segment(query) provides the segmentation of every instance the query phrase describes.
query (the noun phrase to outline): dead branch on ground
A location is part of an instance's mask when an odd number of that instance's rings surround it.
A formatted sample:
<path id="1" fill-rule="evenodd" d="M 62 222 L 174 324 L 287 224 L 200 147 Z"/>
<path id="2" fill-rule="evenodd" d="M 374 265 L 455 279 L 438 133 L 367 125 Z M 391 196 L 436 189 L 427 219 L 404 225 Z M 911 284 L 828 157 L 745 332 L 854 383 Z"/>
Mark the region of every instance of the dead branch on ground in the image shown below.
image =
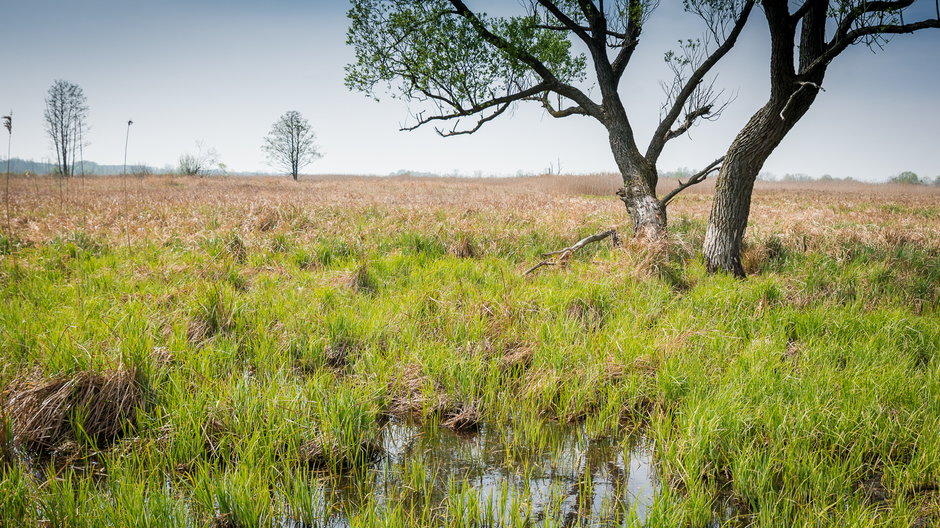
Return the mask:
<path id="1" fill-rule="evenodd" d="M 554 260 L 544 260 L 540 262 L 526 271 L 524 275 L 529 275 L 541 267 L 558 265 L 563 267 L 567 265 L 574 253 L 589 244 L 603 240 L 610 237 L 614 247 L 620 247 L 620 238 L 615 228 L 586 237 L 580 240 L 571 246 L 563 249 L 542 254 L 542 257 L 546 257 L 559 256 Z"/>

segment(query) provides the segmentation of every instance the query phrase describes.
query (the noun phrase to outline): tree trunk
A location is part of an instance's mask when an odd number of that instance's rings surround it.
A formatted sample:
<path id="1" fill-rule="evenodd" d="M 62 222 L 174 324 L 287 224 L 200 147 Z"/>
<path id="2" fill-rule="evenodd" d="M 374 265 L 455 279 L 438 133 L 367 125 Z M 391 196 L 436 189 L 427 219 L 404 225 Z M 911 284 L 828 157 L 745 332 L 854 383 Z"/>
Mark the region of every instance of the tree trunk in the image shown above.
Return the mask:
<path id="1" fill-rule="evenodd" d="M 610 143 L 613 155 L 623 178 L 624 186 L 616 193 L 624 203 L 633 224 L 635 237 L 642 238 L 651 241 L 660 241 L 666 238 L 667 231 L 666 226 L 667 222 L 665 208 L 655 195 L 655 190 L 658 177 L 656 170 L 639 152 L 631 141 L 625 140 L 626 135 L 618 131 L 616 126 L 610 128 Z"/>
<path id="2" fill-rule="evenodd" d="M 745 230 L 747 225 L 754 183 L 766 160 L 798 120 L 806 113 L 816 96 L 816 89 L 794 92 L 790 98 L 774 98 L 754 114 L 729 147 L 717 179 L 715 195 L 703 246 L 703 253 L 708 271 L 712 273 L 722 271 L 743 277 L 745 273 L 741 260 Z"/>
<path id="3" fill-rule="evenodd" d="M 665 239 L 667 231 L 665 207 L 644 185 L 637 183 L 638 177 L 624 175 L 624 187 L 618 191 L 618 195 L 625 205 L 633 224 L 634 233 L 636 237 L 652 241 Z"/>

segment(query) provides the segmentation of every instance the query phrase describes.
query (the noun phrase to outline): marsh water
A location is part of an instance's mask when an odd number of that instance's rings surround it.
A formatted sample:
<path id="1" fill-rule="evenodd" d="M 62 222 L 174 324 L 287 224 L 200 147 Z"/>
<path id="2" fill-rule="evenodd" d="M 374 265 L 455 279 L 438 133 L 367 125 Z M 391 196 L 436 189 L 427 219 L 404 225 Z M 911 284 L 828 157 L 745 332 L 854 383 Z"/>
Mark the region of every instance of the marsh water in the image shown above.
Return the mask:
<path id="1" fill-rule="evenodd" d="M 392 422 L 383 430 L 381 455 L 369 469 L 333 482 L 324 489 L 322 516 L 317 524 L 333 527 L 350 526 L 350 516 L 367 504 L 380 507 L 396 505 L 444 519 L 445 512 L 453 520 L 455 507 L 468 515 L 487 520 L 487 524 L 506 526 L 518 525 L 587 526 L 597 527 L 620 526 L 643 521 L 658 489 L 656 473 L 649 445 L 641 438 L 591 438 L 579 427 L 554 427 L 546 431 L 537 448 L 515 446 L 511 432 L 484 428 L 474 434 L 458 434 L 445 429 L 420 427 Z M 300 528 L 304 523 L 288 520 L 283 525 Z"/>

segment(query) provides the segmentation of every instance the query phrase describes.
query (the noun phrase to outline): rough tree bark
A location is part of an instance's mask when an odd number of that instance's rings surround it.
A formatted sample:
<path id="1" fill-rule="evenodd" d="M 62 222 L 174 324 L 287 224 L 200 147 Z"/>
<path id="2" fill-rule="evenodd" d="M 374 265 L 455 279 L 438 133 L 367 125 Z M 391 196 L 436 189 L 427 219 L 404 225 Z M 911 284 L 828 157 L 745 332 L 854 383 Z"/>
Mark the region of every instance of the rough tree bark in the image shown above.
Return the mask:
<path id="1" fill-rule="evenodd" d="M 611 144 L 624 184 L 617 194 L 625 206 L 633 226 L 634 236 L 651 241 L 659 241 L 665 239 L 667 231 L 667 220 L 665 208 L 665 204 L 657 198 L 655 193 L 656 181 L 658 177 L 655 167 L 646 162 L 642 157 L 638 159 L 633 158 L 624 152 L 625 148 L 612 134 Z"/>
<path id="2" fill-rule="evenodd" d="M 914 4 L 914 0 L 844 2 L 840 8 L 830 8 L 830 3 L 822 0 L 806 0 L 790 13 L 790 2 L 783 0 L 765 0 L 762 5 L 771 35 L 771 54 L 770 65 L 771 93 L 768 101 L 749 121 L 729 147 L 720 171 L 703 249 L 707 269 L 711 272 L 722 271 L 744 276 L 741 254 L 755 180 L 765 161 L 786 135 L 811 107 L 821 87 L 828 65 L 849 46 L 858 42 L 881 45 L 878 39 L 887 34 L 912 33 L 920 29 L 940 27 L 940 6 L 936 18 L 906 24 L 901 10 Z M 833 29 L 832 37 L 827 40 L 827 25 Z"/>
<path id="3" fill-rule="evenodd" d="M 766 159 L 783 138 L 785 132 L 773 105 L 768 104 L 752 117 L 735 139 L 728 150 L 717 180 L 715 197 L 703 247 L 703 252 L 709 273 L 724 270 L 741 277 L 745 274 L 740 258 L 744 233 L 748 220 L 752 193 L 755 180 Z"/>
<path id="4" fill-rule="evenodd" d="M 771 100 L 754 115 L 736 137 L 727 151 L 717 180 L 715 196 L 703 246 L 703 254 L 709 272 L 726 271 L 738 276 L 745 276 L 741 260 L 743 238 L 748 221 L 753 188 L 757 177 L 766 160 L 793 126 L 809 109 L 817 94 L 818 89 L 814 88 L 795 93 L 793 98 Z M 781 112 L 785 112 L 785 117 L 781 119 Z"/>

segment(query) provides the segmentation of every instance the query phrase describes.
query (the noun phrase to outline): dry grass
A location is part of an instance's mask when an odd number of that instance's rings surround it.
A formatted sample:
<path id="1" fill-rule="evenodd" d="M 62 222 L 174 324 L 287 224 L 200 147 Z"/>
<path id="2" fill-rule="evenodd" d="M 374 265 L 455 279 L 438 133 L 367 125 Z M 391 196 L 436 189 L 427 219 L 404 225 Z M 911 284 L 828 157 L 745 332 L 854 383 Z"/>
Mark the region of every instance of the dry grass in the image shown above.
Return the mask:
<path id="1" fill-rule="evenodd" d="M 464 234 L 460 234 L 449 249 L 449 253 L 458 258 L 475 258 L 479 256 L 479 251 L 476 247 L 470 240 L 468 236 Z"/>
<path id="2" fill-rule="evenodd" d="M 446 428 L 459 433 L 467 433 L 475 431 L 479 428 L 481 421 L 481 413 L 475 404 L 459 404 L 446 409 L 443 413 L 441 425 Z"/>
<path id="3" fill-rule="evenodd" d="M 412 419 L 421 415 L 425 405 L 425 400 L 423 388 L 428 381 L 418 365 L 408 365 L 403 368 L 399 375 L 396 386 L 391 388 L 392 396 L 388 410 L 391 415 L 405 419 Z"/>
<path id="4" fill-rule="evenodd" d="M 134 370 L 115 370 L 103 373 L 83 372 L 51 380 L 35 379 L 19 380 L 2 394 L 3 413 L 10 417 L 13 435 L 19 444 L 38 452 L 50 452 L 65 443 L 89 440 L 100 446 L 109 444 L 124 434 L 134 423 L 142 395 Z"/>
<path id="5" fill-rule="evenodd" d="M 528 344 L 518 344 L 507 348 L 504 353 L 501 359 L 500 364 L 503 370 L 510 371 L 516 369 L 524 369 L 531 366 L 534 352 L 533 349 L 534 347 Z"/>
<path id="6" fill-rule="evenodd" d="M 608 175 L 488 179 L 323 177 L 298 183 L 272 178 L 206 179 L 158 176 L 134 180 L 127 204 L 122 198 L 119 178 L 101 177 L 87 180 L 85 185 L 68 180 L 60 192 L 59 183 L 51 178 L 13 178 L 13 236 L 28 245 L 66 238 L 77 232 L 115 246 L 125 244 L 125 224 L 132 243 L 144 240 L 159 245 L 173 240 L 196 245 L 210 233 L 226 233 L 224 251 L 238 259 L 272 232 L 288 232 L 299 242 L 354 235 L 368 243 L 372 235 L 388 231 L 389 224 L 405 222 L 412 229 L 439 234 L 450 242 L 449 252 L 460 257 L 484 256 L 490 248 L 479 237 L 485 223 L 489 241 L 518 236 L 518 226 L 540 225 L 573 240 L 585 225 L 621 226 L 621 231 L 629 230 L 623 205 L 612 195 L 617 180 Z M 846 239 L 878 246 L 910 243 L 940 249 L 940 224 L 935 216 L 940 190 L 934 187 L 851 183 L 758 183 L 753 201 L 749 237 L 753 242 L 772 238 L 789 248 L 838 252 Z M 707 183 L 679 196 L 668 208 L 671 222 L 684 218 L 706 221 L 710 207 L 712 190 Z M 350 226 L 340 211 L 352 213 L 375 210 L 383 211 L 371 225 Z M 500 231 L 480 220 L 497 219 Z M 663 180 L 660 191 L 671 188 L 676 182 Z M 679 241 L 694 247 L 696 240 Z"/>

